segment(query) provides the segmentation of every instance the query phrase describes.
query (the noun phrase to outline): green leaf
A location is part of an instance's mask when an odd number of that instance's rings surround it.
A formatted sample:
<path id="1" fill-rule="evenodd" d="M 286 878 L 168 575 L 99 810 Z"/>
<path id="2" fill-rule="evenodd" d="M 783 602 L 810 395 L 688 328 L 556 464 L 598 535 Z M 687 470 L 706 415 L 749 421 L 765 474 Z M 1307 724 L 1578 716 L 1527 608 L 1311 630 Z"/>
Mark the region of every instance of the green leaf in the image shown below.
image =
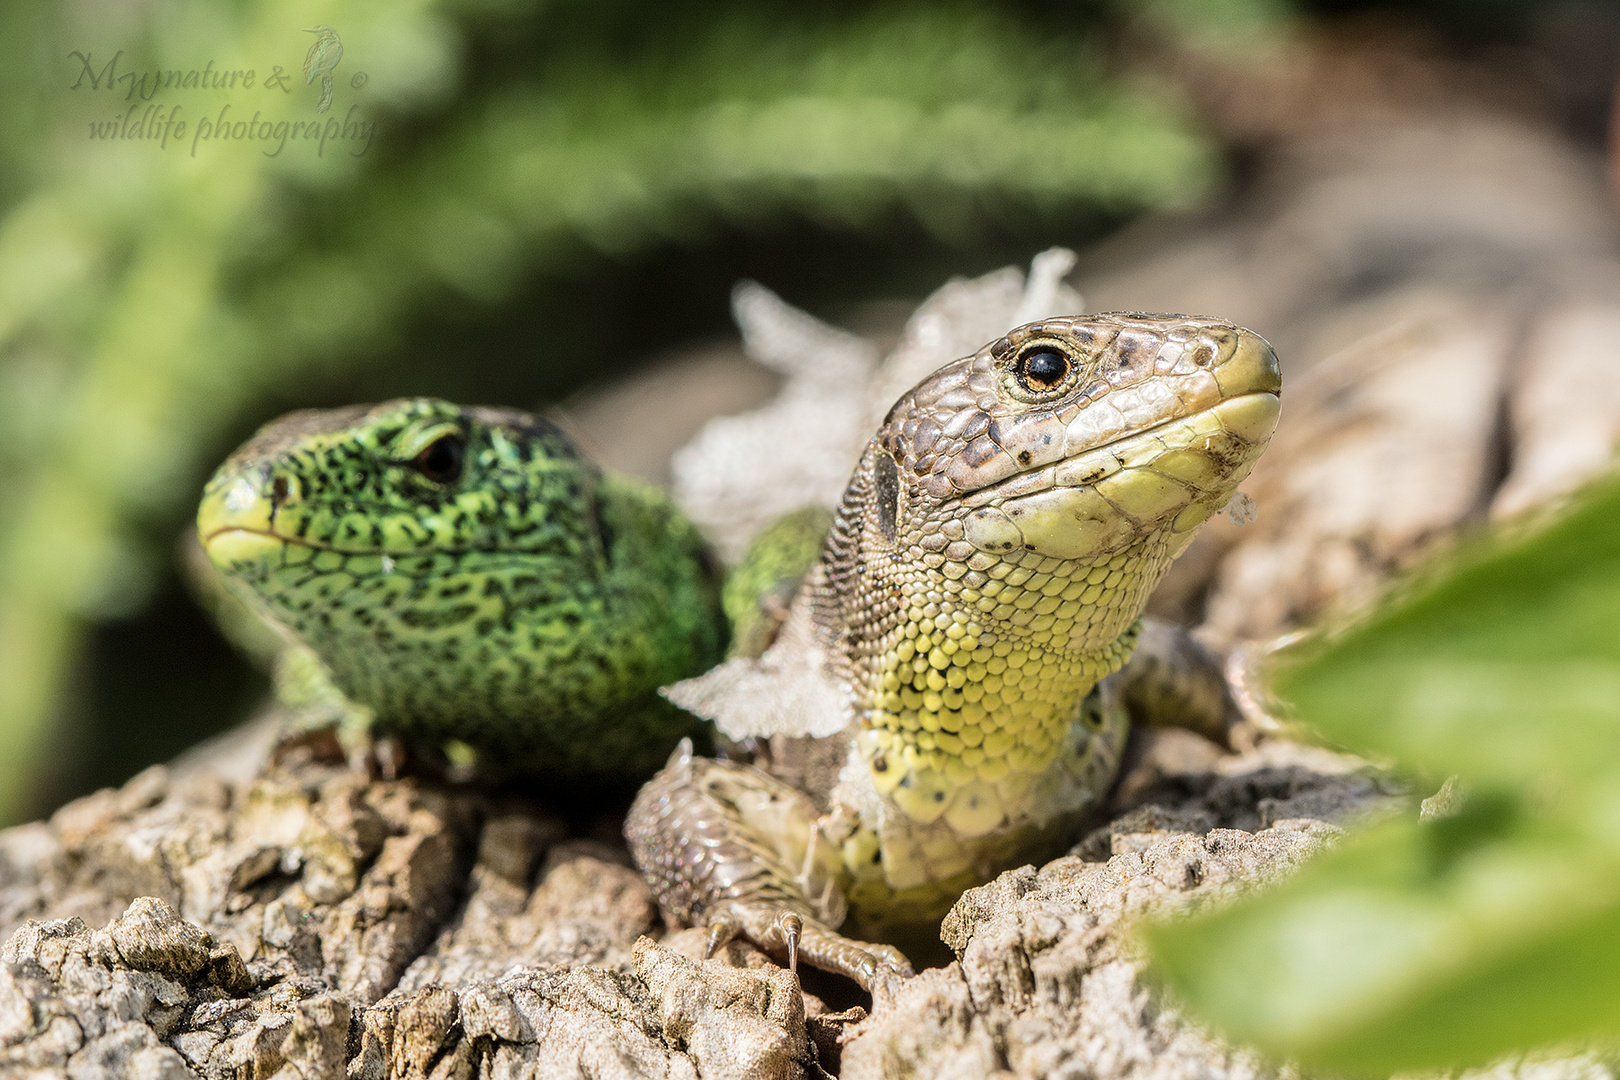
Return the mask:
<path id="1" fill-rule="evenodd" d="M 1302 719 L 1333 741 L 1437 776 L 1455 772 L 1484 783 L 1573 782 L 1588 789 L 1607 784 L 1620 768 L 1620 483 L 1610 480 L 1549 525 L 1513 537 L 1478 542 L 1436 569 L 1392 604 L 1339 636 L 1301 651 L 1278 675 L 1278 694 L 1293 703 Z"/>
<path id="2" fill-rule="evenodd" d="M 1277 683 L 1302 720 L 1340 743 L 1433 775 L 1460 773 L 1469 794 L 1456 814 L 1422 823 L 1409 816 L 1357 834 L 1269 894 L 1190 921 L 1149 930 L 1159 979 L 1232 1036 L 1314 1068 L 1364 1075 L 1478 1064 L 1507 1052 L 1620 1033 L 1620 801 L 1620 480 L 1596 485 L 1563 514 L 1474 542 L 1431 568 L 1364 621 L 1290 655 Z"/>
<path id="3" fill-rule="evenodd" d="M 1459 818 L 1418 824 L 1410 819 L 1386 823 L 1352 839 L 1267 895 L 1201 918 L 1153 927 L 1148 933 L 1157 978 L 1230 1036 L 1315 1069 L 1373 1077 L 1403 1070 L 1477 1065 L 1512 1050 L 1616 1032 L 1620 999 L 1620 860 L 1578 829 L 1537 820 L 1504 796 L 1474 805 Z"/>

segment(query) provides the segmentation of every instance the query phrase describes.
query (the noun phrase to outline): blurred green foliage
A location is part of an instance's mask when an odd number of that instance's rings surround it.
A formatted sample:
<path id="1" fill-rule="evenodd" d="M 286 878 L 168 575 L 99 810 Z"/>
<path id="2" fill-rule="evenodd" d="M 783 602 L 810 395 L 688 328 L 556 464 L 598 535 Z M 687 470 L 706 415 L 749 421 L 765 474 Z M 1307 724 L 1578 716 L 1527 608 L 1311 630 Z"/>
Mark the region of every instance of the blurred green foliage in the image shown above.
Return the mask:
<path id="1" fill-rule="evenodd" d="M 1195 201 L 1219 174 L 1218 157 L 1172 100 L 1109 53 L 1107 35 L 1138 11 L 1124 0 L 1068 8 L 1000 4 L 528 3 L 521 0 L 161 0 L 137 5 L 16 0 L 0 17 L 0 430 L 0 721 L 0 823 L 19 812 L 89 626 L 149 605 L 181 519 L 220 444 L 271 401 L 294 402 L 333 373 L 384 363 L 416 335 L 426 312 L 456 309 L 472 325 L 534 280 L 564 280 L 581 256 L 696 242 L 714 225 L 764 229 L 787 213 L 855 234 L 878 232 L 902 212 L 935 236 L 962 236 L 1009 208 L 1090 208 L 1116 215 Z M 1167 0 L 1147 6 L 1163 32 L 1234 37 L 1268 26 L 1276 5 L 1265 0 Z M 333 26 L 344 42 L 331 111 L 321 116 L 301 68 L 313 25 Z M 254 71 L 252 84 L 187 87 L 185 71 Z M 325 142 L 279 133 L 319 121 Z M 635 329 L 613 330 L 617 350 L 636 352 Z M 548 360 L 562 367 L 580 359 L 559 348 Z M 140 81 L 180 71 L 179 86 Z"/>
<path id="2" fill-rule="evenodd" d="M 1173 990 L 1231 1035 L 1314 1069 L 1365 1076 L 1479 1064 L 1510 1051 L 1620 1036 L 1620 670 L 1620 485 L 1608 480 L 1551 523 L 1520 524 L 1507 535 L 1479 542 L 1409 586 L 1368 619 L 1299 651 L 1279 672 L 1279 693 L 1324 737 L 1363 753 L 1399 762 L 1431 790 L 1439 778 L 1458 773 L 1466 794 L 1456 812 L 1421 820 L 1415 812 L 1355 833 L 1281 886 L 1225 910 L 1151 931 L 1158 973 Z"/>

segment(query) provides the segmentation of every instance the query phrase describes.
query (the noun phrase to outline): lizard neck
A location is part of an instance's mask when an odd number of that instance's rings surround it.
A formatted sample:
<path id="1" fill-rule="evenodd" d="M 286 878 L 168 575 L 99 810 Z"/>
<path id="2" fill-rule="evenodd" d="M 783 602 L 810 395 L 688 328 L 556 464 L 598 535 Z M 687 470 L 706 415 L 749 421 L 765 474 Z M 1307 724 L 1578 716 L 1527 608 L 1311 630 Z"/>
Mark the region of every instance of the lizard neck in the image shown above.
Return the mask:
<path id="1" fill-rule="evenodd" d="M 674 681 L 686 672 L 705 669 L 720 660 L 727 640 L 720 593 L 721 571 L 696 528 L 680 514 L 667 494 L 655 487 L 612 473 L 604 475 L 599 489 L 600 513 L 607 567 L 604 577 L 604 601 L 612 610 L 614 625 L 619 628 L 615 650 L 635 658 L 636 674 L 654 686 Z"/>
<path id="2" fill-rule="evenodd" d="M 856 741 L 878 792 L 914 820 L 927 823 L 943 816 L 960 832 L 977 835 L 1018 819 L 1034 797 L 1040 778 L 1086 748 L 1082 701 L 1098 681 L 1122 667 L 1134 647 L 1139 625 L 1135 616 L 1168 556 L 1162 541 L 1149 540 L 1101 561 L 1059 560 L 1019 551 L 954 578 L 932 568 L 899 586 L 894 630 L 885 636 L 884 648 L 847 664 L 861 736 Z"/>

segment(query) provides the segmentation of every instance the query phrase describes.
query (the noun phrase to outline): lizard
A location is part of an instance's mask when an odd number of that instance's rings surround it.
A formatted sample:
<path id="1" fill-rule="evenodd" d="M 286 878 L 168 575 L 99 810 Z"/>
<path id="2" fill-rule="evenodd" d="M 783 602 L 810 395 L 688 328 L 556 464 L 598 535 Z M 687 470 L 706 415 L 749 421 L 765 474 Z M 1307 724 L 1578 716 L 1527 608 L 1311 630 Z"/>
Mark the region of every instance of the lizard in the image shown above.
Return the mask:
<path id="1" fill-rule="evenodd" d="M 683 735 L 703 735 L 695 718 L 658 696 L 657 687 L 705 670 L 722 657 L 727 638 L 718 568 L 697 531 L 661 490 L 598 468 L 555 423 L 511 408 L 464 407 L 427 397 L 373 405 L 297 412 L 270 423 L 227 459 L 205 485 L 196 523 L 203 550 L 234 599 L 278 631 L 277 694 L 308 728 L 337 722 L 351 748 L 362 748 L 372 734 L 393 733 L 420 742 L 458 742 L 476 751 L 480 765 L 580 782 L 639 782 L 654 771 Z"/>
<path id="2" fill-rule="evenodd" d="M 714 721 L 722 737 L 762 749 L 756 762 L 699 757 L 685 741 L 637 797 L 625 824 L 631 851 L 671 923 L 707 926 L 709 955 L 738 935 L 795 969 L 800 961 L 849 977 L 876 994 L 912 972 L 900 943 L 932 930 L 962 891 L 1014 866 L 1061 851 L 1105 798 L 1121 763 L 1131 696 L 1151 704 L 1168 670 L 1159 657 L 1122 673 L 1143 631 L 1142 610 L 1155 583 L 1207 519 L 1230 500 L 1268 442 L 1279 416 L 1281 377 L 1275 353 L 1259 335 L 1218 319 L 1125 313 L 1045 320 L 1014 329 L 966 358 L 947 364 L 898 399 L 865 448 L 813 564 L 784 609 L 769 647 L 667 688 L 668 698 Z"/>

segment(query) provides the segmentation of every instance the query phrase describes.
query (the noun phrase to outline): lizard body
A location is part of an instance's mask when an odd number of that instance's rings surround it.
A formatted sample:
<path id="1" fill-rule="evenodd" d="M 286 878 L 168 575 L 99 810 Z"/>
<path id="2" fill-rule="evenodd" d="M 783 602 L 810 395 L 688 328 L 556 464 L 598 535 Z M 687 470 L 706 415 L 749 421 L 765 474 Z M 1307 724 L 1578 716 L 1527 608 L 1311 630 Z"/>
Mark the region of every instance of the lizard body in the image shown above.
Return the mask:
<path id="1" fill-rule="evenodd" d="M 462 407 L 430 399 L 406 399 L 375 406 L 295 413 L 266 427 L 220 467 L 205 489 L 197 521 L 204 550 L 234 592 L 281 631 L 288 642 L 277 674 L 284 699 L 322 715 L 426 740 L 461 740 L 503 764 L 530 772 L 639 779 L 651 772 L 695 721 L 656 695 L 657 686 L 703 670 L 719 658 L 726 642 L 717 575 L 698 535 L 660 491 L 598 470 L 553 424 L 516 410 Z"/>
<path id="2" fill-rule="evenodd" d="M 1132 654 L 1147 594 L 1204 521 L 1228 501 L 1265 446 L 1277 421 L 1280 381 L 1275 355 L 1261 338 L 1222 321 L 1175 316 L 1110 315 L 1045 321 L 1016 329 L 972 356 L 945 366 L 899 399 L 862 455 L 820 554 L 773 644 L 759 659 L 740 657 L 668 691 L 673 700 L 714 719 L 723 735 L 783 746 L 810 739 L 839 765 L 798 788 L 749 765 L 697 758 L 684 746 L 639 797 L 626 826 L 632 849 L 664 905 L 678 920 L 710 924 L 715 944 L 738 932 L 771 951 L 849 974 L 870 987 L 881 972 L 905 971 L 903 957 L 832 932 L 847 916 L 862 937 L 893 940 L 936 922 L 963 889 L 1061 845 L 1112 784 L 1127 728 L 1120 688 L 1106 681 Z"/>

